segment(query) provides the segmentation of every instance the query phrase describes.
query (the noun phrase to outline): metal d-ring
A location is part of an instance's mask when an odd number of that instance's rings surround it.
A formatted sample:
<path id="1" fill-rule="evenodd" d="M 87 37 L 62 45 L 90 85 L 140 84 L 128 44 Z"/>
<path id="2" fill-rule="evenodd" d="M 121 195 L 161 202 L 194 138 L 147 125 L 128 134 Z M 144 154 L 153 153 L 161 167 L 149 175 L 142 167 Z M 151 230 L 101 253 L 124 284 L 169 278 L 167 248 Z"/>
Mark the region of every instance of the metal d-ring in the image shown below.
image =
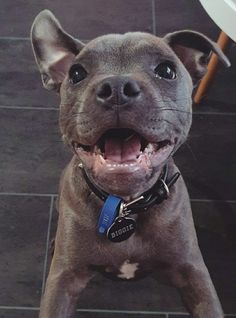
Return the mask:
<path id="1" fill-rule="evenodd" d="M 124 217 L 126 214 L 124 212 L 124 207 L 125 203 L 123 202 L 120 203 L 120 204 L 118 216 L 120 217 Z"/>
<path id="2" fill-rule="evenodd" d="M 170 194 L 170 193 L 169 189 L 167 185 L 163 179 L 160 179 L 160 181 L 161 181 L 164 188 L 166 192 L 167 198 Z"/>

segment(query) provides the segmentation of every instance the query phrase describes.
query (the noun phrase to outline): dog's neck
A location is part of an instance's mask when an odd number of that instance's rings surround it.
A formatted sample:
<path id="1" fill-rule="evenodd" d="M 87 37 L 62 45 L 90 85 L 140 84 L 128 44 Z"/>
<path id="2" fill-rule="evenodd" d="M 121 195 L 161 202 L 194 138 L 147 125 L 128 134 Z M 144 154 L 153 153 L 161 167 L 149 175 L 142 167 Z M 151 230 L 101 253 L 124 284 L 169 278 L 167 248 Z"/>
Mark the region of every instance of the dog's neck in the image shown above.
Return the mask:
<path id="1" fill-rule="evenodd" d="M 168 198 L 170 189 L 180 176 L 180 173 L 178 172 L 171 176 L 169 176 L 168 169 L 168 164 L 166 164 L 162 170 L 155 184 L 148 190 L 141 194 L 137 194 L 133 196 L 126 196 L 120 198 L 127 204 L 132 206 L 135 213 L 140 210 L 146 210 L 155 204 L 159 204 L 163 201 Z M 83 176 L 88 186 L 93 193 L 103 201 L 106 201 L 110 194 L 106 192 L 96 185 L 96 184 L 89 176 L 81 163 L 80 162 L 79 166 L 82 170 Z"/>

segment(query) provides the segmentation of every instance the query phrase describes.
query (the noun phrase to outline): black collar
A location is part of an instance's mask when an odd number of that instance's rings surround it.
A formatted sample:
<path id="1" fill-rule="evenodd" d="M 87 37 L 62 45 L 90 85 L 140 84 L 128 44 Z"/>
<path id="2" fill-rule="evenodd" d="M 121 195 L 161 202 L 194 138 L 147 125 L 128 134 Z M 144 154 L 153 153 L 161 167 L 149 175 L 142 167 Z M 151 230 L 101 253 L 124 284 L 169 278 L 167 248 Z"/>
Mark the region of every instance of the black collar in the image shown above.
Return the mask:
<path id="1" fill-rule="evenodd" d="M 168 163 L 164 167 L 162 172 L 159 178 L 152 188 L 145 192 L 137 199 L 133 201 L 125 204 L 128 208 L 127 213 L 132 214 L 138 213 L 146 210 L 156 204 L 159 204 L 169 197 L 169 190 L 174 184 L 180 176 L 179 172 L 175 173 L 171 178 L 168 178 Z M 109 194 L 96 186 L 90 178 L 84 169 L 82 164 L 80 164 L 81 170 L 82 168 L 83 175 L 88 185 L 92 192 L 104 202 L 108 198 Z"/>

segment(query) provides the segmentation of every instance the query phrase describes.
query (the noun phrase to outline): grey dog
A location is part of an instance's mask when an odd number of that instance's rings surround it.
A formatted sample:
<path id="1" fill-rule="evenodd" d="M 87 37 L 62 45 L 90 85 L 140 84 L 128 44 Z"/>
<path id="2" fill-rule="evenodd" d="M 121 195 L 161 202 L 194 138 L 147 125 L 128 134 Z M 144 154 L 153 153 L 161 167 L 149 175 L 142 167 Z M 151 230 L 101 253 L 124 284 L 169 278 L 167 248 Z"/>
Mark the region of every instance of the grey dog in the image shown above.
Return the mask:
<path id="1" fill-rule="evenodd" d="M 227 67 L 231 64 L 217 45 L 207 37 L 197 32 L 185 30 L 171 33 L 162 38 L 147 33 L 137 32 L 101 36 L 85 44 L 66 33 L 50 11 L 44 10 L 36 18 L 32 26 L 31 37 L 34 54 L 41 74 L 44 87 L 60 93 L 61 100 L 59 122 L 63 139 L 74 152 L 73 158 L 64 171 L 60 181 L 58 202 L 59 218 L 55 242 L 55 249 L 40 309 L 39 318 L 68 318 L 74 316 L 80 292 L 98 271 L 109 277 L 130 280 L 143 276 L 151 271 L 157 272 L 166 277 L 172 285 L 178 288 L 185 306 L 194 318 L 223 318 L 223 312 L 215 290 L 200 251 L 193 222 L 189 196 L 183 179 L 174 163 L 172 156 L 186 139 L 191 125 L 192 117 L 192 106 L 191 97 L 193 87 L 206 72 L 209 56 L 212 50 Z"/>

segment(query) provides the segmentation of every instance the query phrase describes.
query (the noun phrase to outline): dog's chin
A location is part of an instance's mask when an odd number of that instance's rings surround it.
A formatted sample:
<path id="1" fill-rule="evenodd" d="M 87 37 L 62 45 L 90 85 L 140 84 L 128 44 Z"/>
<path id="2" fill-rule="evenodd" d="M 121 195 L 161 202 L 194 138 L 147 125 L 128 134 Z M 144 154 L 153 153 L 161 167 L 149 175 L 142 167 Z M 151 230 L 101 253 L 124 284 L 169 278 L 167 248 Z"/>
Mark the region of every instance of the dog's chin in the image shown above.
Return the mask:
<path id="1" fill-rule="evenodd" d="M 94 146 L 84 146 L 74 142 L 74 148 L 81 160 L 85 169 L 96 185 L 109 193 L 123 197 L 135 197 L 149 189 L 157 180 L 163 166 L 173 152 L 176 143 L 169 140 L 163 140 L 156 143 L 149 142 L 133 131 L 129 130 L 121 132 L 117 135 L 117 131 L 114 130 L 104 134 Z"/>

